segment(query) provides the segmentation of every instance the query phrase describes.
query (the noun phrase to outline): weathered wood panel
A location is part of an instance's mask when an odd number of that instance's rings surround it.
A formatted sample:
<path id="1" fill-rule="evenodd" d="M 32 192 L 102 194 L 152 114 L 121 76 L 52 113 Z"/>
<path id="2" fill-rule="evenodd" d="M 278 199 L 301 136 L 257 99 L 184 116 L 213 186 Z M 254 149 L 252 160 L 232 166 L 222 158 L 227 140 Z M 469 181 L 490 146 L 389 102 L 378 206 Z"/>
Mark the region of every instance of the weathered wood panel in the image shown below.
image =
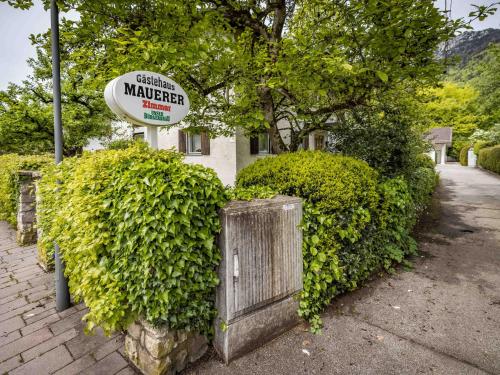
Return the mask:
<path id="1" fill-rule="evenodd" d="M 297 198 L 279 196 L 272 199 L 244 202 L 238 201 L 232 202 L 221 211 L 223 229 L 219 241 L 223 256 L 219 274 L 222 282 L 218 295 L 219 312 L 227 322 L 270 303 L 284 298 L 302 289 L 302 255 L 301 251 L 302 237 L 301 231 L 298 227 L 302 219 L 302 209 L 301 200 Z"/>

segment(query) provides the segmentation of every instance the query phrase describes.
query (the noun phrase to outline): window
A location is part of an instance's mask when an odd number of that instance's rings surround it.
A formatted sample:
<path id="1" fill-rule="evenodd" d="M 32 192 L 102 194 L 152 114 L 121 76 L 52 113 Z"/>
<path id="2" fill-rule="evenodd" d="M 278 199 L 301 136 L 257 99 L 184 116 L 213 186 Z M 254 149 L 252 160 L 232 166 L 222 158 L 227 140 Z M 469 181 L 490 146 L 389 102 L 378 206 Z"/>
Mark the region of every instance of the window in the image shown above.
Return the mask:
<path id="1" fill-rule="evenodd" d="M 202 145 L 201 134 L 189 134 L 189 133 L 185 136 L 187 136 L 187 142 L 188 148 L 187 153 L 190 154 L 201 155 L 202 153 Z"/>
<path id="2" fill-rule="evenodd" d="M 265 133 L 260 133 L 258 136 L 258 154 L 269 154 L 270 152 L 270 142 L 269 133 L 267 132 Z"/>
<path id="3" fill-rule="evenodd" d="M 184 153 L 190 155 L 210 155 L 210 140 L 208 132 L 202 131 L 199 133 L 193 133 L 191 134 L 179 128 L 178 133 L 178 148 L 179 152 Z"/>
<path id="4" fill-rule="evenodd" d="M 145 138 L 144 132 L 138 132 L 133 134 L 133 139 L 136 140 L 141 139 L 139 140 L 144 140 Z"/>
<path id="5" fill-rule="evenodd" d="M 322 134 L 316 134 L 314 137 L 314 146 L 315 150 L 324 150 L 325 148 L 325 136 Z"/>

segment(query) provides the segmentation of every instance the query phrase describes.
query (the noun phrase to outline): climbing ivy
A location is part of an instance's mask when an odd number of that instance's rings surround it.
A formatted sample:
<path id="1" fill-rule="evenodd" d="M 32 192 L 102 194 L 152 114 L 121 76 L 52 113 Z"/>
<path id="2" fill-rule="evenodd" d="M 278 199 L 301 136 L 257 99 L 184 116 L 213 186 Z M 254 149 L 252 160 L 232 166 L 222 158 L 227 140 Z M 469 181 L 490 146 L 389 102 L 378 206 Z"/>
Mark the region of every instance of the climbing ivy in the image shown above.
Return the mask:
<path id="1" fill-rule="evenodd" d="M 205 167 L 183 163 L 181 154 L 170 151 L 155 151 L 140 143 L 126 149 L 86 153 L 80 158 L 65 159 L 61 166 L 51 171 L 47 169 L 42 179 L 41 198 L 44 204 L 42 220 L 45 242 L 56 241 L 60 246 L 66 269 L 71 294 L 77 301 L 83 300 L 90 310 L 85 317 L 90 331 L 99 324 L 106 332 L 126 328 L 131 321 L 141 316 L 154 325 L 162 324 L 174 329 L 194 329 L 204 332 L 210 331 L 214 314 L 214 289 L 219 282 L 215 269 L 221 257 L 215 243 L 215 235 L 220 229 L 218 210 L 227 200 L 225 190 L 214 171 Z M 59 203 L 54 203 L 55 194 Z"/>

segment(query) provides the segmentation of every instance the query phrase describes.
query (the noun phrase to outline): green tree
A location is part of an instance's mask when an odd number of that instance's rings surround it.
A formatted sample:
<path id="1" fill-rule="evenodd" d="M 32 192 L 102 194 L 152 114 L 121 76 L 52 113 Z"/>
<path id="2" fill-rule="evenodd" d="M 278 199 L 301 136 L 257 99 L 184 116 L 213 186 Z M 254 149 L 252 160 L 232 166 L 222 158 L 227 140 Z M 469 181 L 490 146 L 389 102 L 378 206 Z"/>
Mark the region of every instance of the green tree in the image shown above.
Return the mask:
<path id="1" fill-rule="evenodd" d="M 500 44 L 492 44 L 484 51 L 477 55 L 469 61 L 465 68 L 452 70 L 449 77 L 453 81 L 472 86 L 477 90 L 478 94 L 475 102 L 479 113 L 483 116 L 479 125 L 481 129 L 486 130 L 495 124 L 500 122 Z"/>
<path id="2" fill-rule="evenodd" d="M 423 93 L 425 103 L 423 108 L 428 118 L 429 123 L 429 127 L 451 127 L 453 130 L 453 142 L 452 147 L 449 151 L 450 155 L 458 158 L 461 148 L 469 142 L 469 138 L 474 132 L 482 121 L 483 117 L 477 107 L 477 100 L 479 93 L 474 87 L 467 85 L 461 85 L 451 82 L 444 82 L 441 87 L 431 88 L 424 90 Z"/>
<path id="3" fill-rule="evenodd" d="M 0 92 L 0 153 L 14 152 L 19 153 L 36 153 L 52 151 L 54 147 L 53 142 L 53 107 L 51 59 L 50 53 L 49 33 L 32 37 L 32 41 L 37 50 L 36 58 L 29 59 L 28 63 L 34 73 L 19 85 L 10 83 L 6 90 Z M 69 48 L 63 48 L 61 52 L 62 58 L 61 70 L 62 84 L 63 150 L 66 155 L 72 155 L 78 152 L 87 144 L 89 139 L 110 136 L 112 131 L 111 121 L 114 117 L 104 102 L 101 90 L 97 90 L 93 83 L 92 75 L 80 70 L 67 58 L 70 53 Z"/>
<path id="4" fill-rule="evenodd" d="M 337 113 L 366 105 L 381 93 L 399 86 L 416 86 L 435 83 L 443 69 L 433 56 L 437 46 L 452 35 L 461 22 L 448 21 L 431 0 L 361 0 L 259 1 L 227 0 L 162 0 L 106 2 L 93 0 L 67 0 L 60 6 L 77 10 L 81 16 L 77 22 L 64 22 L 61 34 L 71 51 L 68 57 L 76 68 L 93 76 L 96 89 L 102 91 L 107 81 L 124 72 L 137 69 L 147 69 L 169 75 L 187 89 L 193 108 L 186 120 L 193 127 L 204 126 L 219 134 L 231 131 L 238 126 L 249 132 L 270 128 L 274 148 L 278 151 L 297 149 L 305 135 L 316 129 L 325 127 L 325 120 Z M 277 126 L 289 123 L 290 145 L 285 144 Z M 11 1 L 22 7 L 29 7 L 29 1 Z"/>
<path id="5" fill-rule="evenodd" d="M 329 147 L 333 152 L 338 152 L 364 160 L 371 166 L 377 169 L 385 176 L 393 177 L 398 175 L 409 176 L 417 166 L 418 155 L 426 151 L 426 145 L 423 140 L 423 132 L 428 126 L 427 119 L 423 113 L 421 103 L 414 93 L 406 93 L 401 90 L 395 90 L 379 98 L 380 100 L 368 106 L 356 108 L 342 115 L 330 130 Z"/>

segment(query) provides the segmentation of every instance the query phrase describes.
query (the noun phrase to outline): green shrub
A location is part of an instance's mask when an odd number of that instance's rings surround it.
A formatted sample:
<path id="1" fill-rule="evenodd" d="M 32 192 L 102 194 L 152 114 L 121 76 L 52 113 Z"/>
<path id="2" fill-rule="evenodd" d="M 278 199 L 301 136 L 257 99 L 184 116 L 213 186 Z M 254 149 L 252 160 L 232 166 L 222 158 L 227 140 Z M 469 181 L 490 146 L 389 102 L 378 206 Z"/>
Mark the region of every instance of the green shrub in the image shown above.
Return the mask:
<path id="1" fill-rule="evenodd" d="M 470 148 L 470 146 L 471 145 L 467 144 L 461 148 L 459 156 L 459 161 L 462 166 L 467 166 L 468 164 L 468 151 Z"/>
<path id="2" fill-rule="evenodd" d="M 423 167 L 428 168 L 434 170 L 436 165 L 434 161 L 429 155 L 424 154 L 420 154 L 416 156 L 415 164 L 416 168 Z"/>
<path id="3" fill-rule="evenodd" d="M 215 288 L 218 283 L 216 268 L 220 260 L 220 253 L 215 245 L 215 235 L 220 229 L 218 210 L 227 201 L 224 188 L 214 172 L 202 166 L 183 163 L 181 154 L 170 151 L 153 151 L 142 144 L 127 149 L 85 153 L 80 159 L 67 159 L 52 173 L 45 173 L 42 177 L 41 198 L 45 205 L 44 212 L 54 215 L 46 236 L 60 245 L 72 296 L 77 300 L 83 300 L 90 310 L 85 317 L 89 330 L 98 324 L 107 332 L 127 327 L 132 320 L 141 316 L 154 325 L 164 325 L 173 329 L 209 331 L 215 314 L 214 304 Z M 50 194 L 54 194 L 59 186 L 57 205 Z M 61 187 L 55 183 L 58 178 L 62 181 Z"/>
<path id="4" fill-rule="evenodd" d="M 28 155 L 6 154 L 4 155 L 0 155 L 0 220 L 5 220 L 14 226 L 17 224 L 17 212 L 19 196 L 19 182 L 18 171 L 23 170 L 39 170 L 42 166 L 53 162 L 53 157 L 46 155 Z"/>
<path id="5" fill-rule="evenodd" d="M 377 172 L 361 161 L 352 158 L 320 152 L 304 151 L 260 160 L 240 171 L 237 180 L 237 187 L 266 186 L 280 194 L 304 197 L 303 243 L 304 271 L 304 287 L 301 297 L 299 314 L 311 322 L 313 330 L 317 330 L 321 323 L 319 315 L 323 308 L 338 294 L 356 288 L 373 273 L 383 268 L 390 270 L 395 262 L 401 262 L 405 256 L 415 251 L 415 243 L 410 236 L 410 231 L 415 222 L 416 208 L 406 181 L 401 177 L 385 180 L 379 184 Z M 421 195 L 428 195 L 433 189 L 435 180 L 433 168 L 423 167 L 414 177 L 418 189 L 430 189 Z M 432 176 L 433 184 L 429 181 L 428 176 Z"/>
<path id="6" fill-rule="evenodd" d="M 38 235 L 37 244 L 38 260 L 49 269 L 53 269 L 54 263 L 54 238 L 51 236 L 52 224 L 59 212 L 61 199 L 64 197 L 67 184 L 57 183 L 68 179 L 78 158 L 64 158 L 64 162 L 57 166 L 54 164 L 45 165 L 41 170 L 42 178 L 38 181 L 37 188 L 37 223 Z"/>
<path id="7" fill-rule="evenodd" d="M 474 147 L 473 149 L 475 154 L 478 155 L 479 155 L 479 151 L 484 148 L 494 146 L 495 144 L 494 142 L 478 140 L 474 145 Z"/>
<path id="8" fill-rule="evenodd" d="M 500 174 L 500 145 L 493 146 L 495 147 L 484 148 L 479 151 L 478 164 L 482 167 L 495 173 Z"/>
<path id="9" fill-rule="evenodd" d="M 143 140 L 139 139 L 118 139 L 116 140 L 111 141 L 106 145 L 106 149 L 113 150 L 115 150 L 126 149 L 134 145 L 135 143 L 140 142 L 144 142 Z"/>
<path id="10" fill-rule="evenodd" d="M 418 217 L 429 203 L 432 197 L 432 195 L 439 180 L 439 176 L 435 170 L 435 162 L 427 155 L 423 154 L 416 158 L 415 168 L 408 174 L 405 177 L 407 183 L 408 189 L 415 211 L 415 215 Z"/>

